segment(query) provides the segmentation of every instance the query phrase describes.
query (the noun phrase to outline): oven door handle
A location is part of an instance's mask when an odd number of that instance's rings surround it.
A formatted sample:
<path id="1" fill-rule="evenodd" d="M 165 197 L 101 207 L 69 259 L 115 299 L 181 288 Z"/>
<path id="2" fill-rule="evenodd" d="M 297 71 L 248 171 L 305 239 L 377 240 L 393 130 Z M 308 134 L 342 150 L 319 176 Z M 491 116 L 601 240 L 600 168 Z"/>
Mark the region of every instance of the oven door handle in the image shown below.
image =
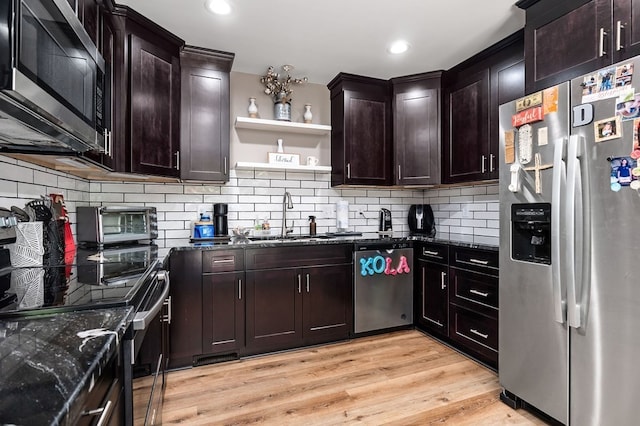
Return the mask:
<path id="1" fill-rule="evenodd" d="M 137 331 L 146 329 L 151 320 L 156 316 L 161 309 L 165 300 L 169 296 L 170 284 L 168 274 L 164 271 L 162 271 L 157 273 L 157 279 L 160 281 L 164 281 L 165 287 L 161 295 L 151 308 L 147 311 L 137 312 L 133 320 L 133 329 Z"/>

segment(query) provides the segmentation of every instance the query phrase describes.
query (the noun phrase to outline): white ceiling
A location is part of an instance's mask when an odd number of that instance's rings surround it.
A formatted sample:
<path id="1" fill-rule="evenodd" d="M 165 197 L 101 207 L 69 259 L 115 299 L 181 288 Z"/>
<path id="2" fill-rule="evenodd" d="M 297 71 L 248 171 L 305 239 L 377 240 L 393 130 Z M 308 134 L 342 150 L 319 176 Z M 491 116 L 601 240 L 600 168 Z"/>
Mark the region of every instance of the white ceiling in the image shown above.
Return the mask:
<path id="1" fill-rule="evenodd" d="M 187 44 L 236 53 L 232 71 L 263 75 L 271 64 L 279 71 L 282 64 L 292 64 L 295 68 L 290 74 L 294 77 L 308 77 L 311 83 L 327 84 L 339 71 L 385 79 L 439 69 L 447 69 L 518 30 L 524 26 L 524 12 L 514 6 L 515 0 L 312 0 L 303 1 L 283 0 L 229 0 L 233 9 L 231 16 L 215 16 L 204 10 L 204 0 L 117 0 L 119 4 L 128 5 L 184 40 Z M 399 57 L 387 53 L 388 44 L 399 37 L 407 40 L 411 46 L 409 51 Z"/>

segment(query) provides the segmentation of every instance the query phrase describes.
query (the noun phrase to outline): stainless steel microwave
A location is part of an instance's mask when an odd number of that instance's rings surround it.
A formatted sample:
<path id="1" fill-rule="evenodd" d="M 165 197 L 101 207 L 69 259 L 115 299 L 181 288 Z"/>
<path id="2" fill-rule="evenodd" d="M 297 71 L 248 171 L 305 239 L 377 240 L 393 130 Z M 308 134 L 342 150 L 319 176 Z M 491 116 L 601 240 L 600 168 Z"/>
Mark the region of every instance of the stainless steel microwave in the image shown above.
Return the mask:
<path id="1" fill-rule="evenodd" d="M 150 242 L 158 237 L 157 213 L 155 207 L 111 206 L 90 207 L 81 206 L 76 209 L 77 229 L 77 240 L 79 244 L 93 246 L 142 242 Z"/>
<path id="2" fill-rule="evenodd" d="M 104 121 L 109 87 L 105 87 L 105 62 L 74 12 L 67 0 L 9 0 L 0 2 L 0 146 L 4 151 L 21 152 L 83 152 L 89 150 L 104 151 L 106 130 Z"/>

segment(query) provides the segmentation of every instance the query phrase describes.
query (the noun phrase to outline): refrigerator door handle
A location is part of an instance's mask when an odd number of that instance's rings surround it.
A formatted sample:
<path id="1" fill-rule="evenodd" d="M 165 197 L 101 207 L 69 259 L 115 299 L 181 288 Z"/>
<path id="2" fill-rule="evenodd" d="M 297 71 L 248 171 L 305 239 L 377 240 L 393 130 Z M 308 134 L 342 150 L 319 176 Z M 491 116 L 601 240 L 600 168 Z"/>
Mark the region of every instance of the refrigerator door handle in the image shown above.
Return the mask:
<path id="1" fill-rule="evenodd" d="M 580 328 L 581 322 L 580 307 L 577 296 L 577 283 L 581 281 L 577 275 L 583 271 L 583 246 L 577 247 L 576 240 L 584 241 L 584 221 L 581 215 L 584 213 L 583 202 L 582 180 L 580 156 L 581 152 L 580 148 L 581 138 L 577 135 L 571 135 L 569 141 L 567 158 L 567 191 L 566 195 L 567 207 L 565 211 L 565 219 L 567 234 L 567 241 L 565 253 L 567 280 L 567 315 L 569 327 Z"/>
<path id="2" fill-rule="evenodd" d="M 555 321 L 561 324 L 566 323 L 566 302 L 564 298 L 565 293 L 562 278 L 562 266 L 563 264 L 561 256 L 564 250 L 565 240 L 561 235 L 561 230 L 565 229 L 562 212 L 563 210 L 566 187 L 566 165 L 565 161 L 566 147 L 566 139 L 563 138 L 556 141 L 554 148 L 552 199 L 551 208 L 551 254 L 552 276 L 552 286 Z"/>

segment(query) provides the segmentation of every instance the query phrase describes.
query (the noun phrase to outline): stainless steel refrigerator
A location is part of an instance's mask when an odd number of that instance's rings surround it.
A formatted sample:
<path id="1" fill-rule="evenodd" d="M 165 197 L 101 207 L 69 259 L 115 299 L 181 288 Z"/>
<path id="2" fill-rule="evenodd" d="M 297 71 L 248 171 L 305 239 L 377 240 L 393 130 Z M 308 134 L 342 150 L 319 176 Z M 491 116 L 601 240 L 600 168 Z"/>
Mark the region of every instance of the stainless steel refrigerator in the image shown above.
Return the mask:
<path id="1" fill-rule="evenodd" d="M 632 59 L 500 106 L 500 218 L 499 377 L 503 389 L 502 400 L 515 406 L 524 401 L 566 425 L 629 425 L 638 423 L 634 413 L 640 390 L 640 183 L 638 131 L 640 124 L 640 60 Z"/>

